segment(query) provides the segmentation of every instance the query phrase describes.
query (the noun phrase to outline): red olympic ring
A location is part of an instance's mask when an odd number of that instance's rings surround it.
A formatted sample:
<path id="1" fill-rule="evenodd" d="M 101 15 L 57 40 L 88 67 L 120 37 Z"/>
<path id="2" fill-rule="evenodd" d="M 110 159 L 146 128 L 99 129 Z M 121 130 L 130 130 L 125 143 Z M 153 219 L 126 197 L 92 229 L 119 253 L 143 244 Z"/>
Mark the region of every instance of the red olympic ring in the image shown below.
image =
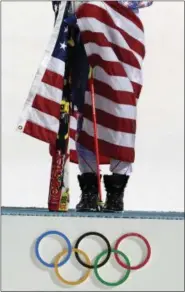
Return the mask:
<path id="1" fill-rule="evenodd" d="M 124 268 L 128 270 L 136 270 L 140 269 L 145 266 L 148 262 L 151 256 L 151 247 L 147 239 L 143 236 L 141 234 L 132 232 L 133 233 L 128 233 L 121 236 L 116 242 L 114 249 L 117 250 L 118 250 L 119 245 L 125 238 L 132 237 L 136 237 L 141 239 L 145 244 L 147 248 L 147 254 L 144 260 L 139 264 L 135 266 L 128 266 L 123 262 L 120 259 L 118 254 L 114 254 L 116 260 L 119 264 L 120 265 Z"/>

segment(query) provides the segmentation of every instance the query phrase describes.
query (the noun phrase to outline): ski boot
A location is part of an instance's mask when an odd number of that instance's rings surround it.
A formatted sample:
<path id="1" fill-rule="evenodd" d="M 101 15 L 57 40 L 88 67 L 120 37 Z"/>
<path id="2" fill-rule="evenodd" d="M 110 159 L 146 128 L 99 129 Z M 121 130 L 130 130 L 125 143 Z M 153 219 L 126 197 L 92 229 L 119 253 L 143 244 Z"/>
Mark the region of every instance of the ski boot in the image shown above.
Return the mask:
<path id="1" fill-rule="evenodd" d="M 107 194 L 106 197 L 106 201 L 103 210 L 105 212 L 119 212 L 124 210 L 124 200 L 123 202 L 124 196 L 124 190 L 127 184 L 129 177 L 130 176 L 118 174 L 114 174 L 112 175 L 104 175 L 104 183 Z"/>
<path id="2" fill-rule="evenodd" d="M 76 211 L 79 212 L 90 212 L 94 211 L 94 212 L 98 211 L 98 190 L 97 175 L 93 173 L 85 173 L 81 175 L 78 175 L 78 179 L 80 187 L 82 191 L 81 198 L 80 202 L 76 205 Z"/>

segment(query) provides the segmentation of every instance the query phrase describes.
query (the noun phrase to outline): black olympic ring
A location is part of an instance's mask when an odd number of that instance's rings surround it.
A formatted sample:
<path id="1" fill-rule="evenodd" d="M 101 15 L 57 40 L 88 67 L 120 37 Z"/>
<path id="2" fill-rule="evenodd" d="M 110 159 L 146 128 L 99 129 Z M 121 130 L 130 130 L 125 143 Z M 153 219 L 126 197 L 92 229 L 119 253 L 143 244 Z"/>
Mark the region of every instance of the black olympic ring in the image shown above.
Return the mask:
<path id="1" fill-rule="evenodd" d="M 147 264 L 151 256 L 151 248 L 149 243 L 147 239 L 142 235 L 134 232 L 125 234 L 119 237 L 116 242 L 114 248 L 111 248 L 110 242 L 105 236 L 98 232 L 89 232 L 85 233 L 78 238 L 75 244 L 75 247 L 73 248 L 68 238 L 63 232 L 55 231 L 48 231 L 42 234 L 37 238 L 35 246 L 35 253 L 38 260 L 45 266 L 50 268 L 54 268 L 57 278 L 62 282 L 69 285 L 77 285 L 83 282 L 89 277 L 91 269 L 94 269 L 95 276 L 99 281 L 105 285 L 110 286 L 117 286 L 125 282 L 129 276 L 131 270 L 137 270 L 141 268 Z M 129 237 L 136 237 L 141 239 L 145 243 L 147 250 L 147 254 L 145 258 L 141 263 L 136 266 L 131 266 L 130 262 L 128 258 L 122 251 L 118 250 L 118 247 L 121 241 Z M 48 263 L 43 260 L 40 255 L 39 250 L 39 246 L 42 239 L 51 234 L 55 234 L 62 238 L 66 241 L 68 248 L 59 253 L 56 257 L 53 263 Z M 99 236 L 99 237 L 104 240 L 107 245 L 107 249 L 102 252 L 96 257 L 93 266 L 88 256 L 85 252 L 78 248 L 81 241 L 86 237 L 91 235 Z M 72 253 L 74 251 L 77 261 L 83 266 L 87 268 L 87 272 L 81 278 L 76 281 L 68 281 L 63 278 L 59 272 L 58 268 L 64 265 L 69 259 Z M 106 264 L 110 257 L 111 253 L 114 253 L 115 258 L 118 264 L 124 268 L 122 269 L 126 269 L 126 272 L 122 278 L 116 282 L 107 282 L 100 277 L 98 270 L 98 268 L 102 267 Z M 86 262 L 83 262 L 79 256 L 79 254 L 83 255 Z M 106 256 L 104 260 L 99 263 L 100 259 L 105 256 Z M 118 256 L 118 255 L 124 259 L 123 263 Z M 60 260 L 65 254 L 66 256 L 61 262 Z"/>
<path id="2" fill-rule="evenodd" d="M 103 261 L 99 264 L 98 263 L 97 268 L 103 267 L 108 261 L 111 255 L 111 246 L 108 240 L 103 234 L 96 232 L 89 232 L 85 233 L 79 237 L 75 244 L 75 248 L 77 248 L 78 249 L 80 242 L 86 237 L 93 235 L 97 236 L 103 239 L 105 242 L 107 246 L 107 255 Z M 76 252 L 75 251 L 75 255 L 78 262 L 83 266 L 90 269 L 94 269 L 94 265 L 89 265 L 83 262 L 79 256 L 80 255 Z"/>

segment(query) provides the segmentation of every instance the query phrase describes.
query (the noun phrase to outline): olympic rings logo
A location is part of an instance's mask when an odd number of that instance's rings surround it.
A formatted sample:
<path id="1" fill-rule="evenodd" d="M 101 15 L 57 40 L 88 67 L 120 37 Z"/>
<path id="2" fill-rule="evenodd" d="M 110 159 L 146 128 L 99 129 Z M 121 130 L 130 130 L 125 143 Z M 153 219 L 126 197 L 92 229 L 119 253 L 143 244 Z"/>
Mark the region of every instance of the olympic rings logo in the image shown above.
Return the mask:
<path id="1" fill-rule="evenodd" d="M 125 282 L 128 278 L 130 274 L 131 270 L 136 270 L 140 269 L 145 266 L 148 262 L 151 256 L 151 247 L 147 239 L 142 235 L 138 233 L 133 232 L 125 234 L 118 238 L 113 249 L 112 249 L 109 241 L 103 234 L 96 232 L 89 232 L 85 233 L 78 238 L 73 249 L 68 237 L 63 233 L 58 231 L 52 230 L 54 231 L 48 231 L 40 235 L 37 239 L 35 245 L 35 254 L 38 260 L 45 266 L 49 268 L 54 268 L 57 278 L 63 283 L 69 285 L 77 285 L 83 283 L 90 275 L 92 269 L 93 269 L 96 277 L 101 283 L 107 286 L 116 286 L 120 285 Z M 146 246 L 147 252 L 146 256 L 143 261 L 138 264 L 139 265 L 132 266 L 128 257 L 123 252 L 118 249 L 121 242 L 129 237 L 136 237 L 142 240 Z M 39 251 L 39 247 L 41 242 L 43 238 L 47 237 L 49 235 L 57 235 L 65 240 L 67 244 L 67 249 L 65 249 L 56 255 L 54 263 L 48 263 L 41 258 Z M 82 240 L 87 237 L 92 235 L 97 236 L 104 240 L 107 246 L 107 250 L 102 251 L 95 259 L 94 263 L 92 264 L 88 256 L 83 250 L 79 249 L 79 245 Z M 63 278 L 59 272 L 59 267 L 63 266 L 70 258 L 73 251 L 77 260 L 81 265 L 87 268 L 87 272 L 79 279 L 76 281 L 69 281 Z M 122 278 L 116 282 L 108 282 L 103 279 L 99 274 L 98 269 L 104 266 L 108 261 L 113 252 L 116 262 L 127 271 Z M 84 258 L 86 262 L 82 261 L 79 255 L 82 255 Z M 105 255 L 105 259 L 100 262 L 100 261 Z"/>

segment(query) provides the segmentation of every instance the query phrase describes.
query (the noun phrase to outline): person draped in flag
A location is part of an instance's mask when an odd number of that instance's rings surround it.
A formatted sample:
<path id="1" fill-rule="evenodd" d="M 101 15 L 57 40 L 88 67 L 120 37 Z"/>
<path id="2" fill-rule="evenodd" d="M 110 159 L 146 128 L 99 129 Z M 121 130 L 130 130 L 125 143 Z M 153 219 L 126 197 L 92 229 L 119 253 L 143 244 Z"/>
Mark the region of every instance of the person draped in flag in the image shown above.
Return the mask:
<path id="1" fill-rule="evenodd" d="M 79 184 L 82 191 L 81 196 L 80 202 L 77 204 L 76 209 L 78 211 L 97 211 L 98 194 L 97 173 L 97 161 L 96 157 L 95 152 L 89 150 L 77 141 L 76 143 L 76 147 L 78 155 L 78 161 L 79 169 L 81 173 L 78 177 Z M 115 157 L 110 157 L 110 170 L 112 173 L 112 175 L 104 175 L 104 183 L 107 195 L 106 196 L 106 201 L 104 207 L 104 211 L 123 211 L 124 207 L 124 191 L 126 187 L 128 181 L 133 170 L 132 163 L 128 161 L 124 161 L 113 158 Z M 82 128 L 83 122 L 83 114 L 84 100 L 85 88 L 87 80 L 88 68 L 88 64 L 84 62 L 85 58 L 85 51 L 82 47 L 81 49 L 79 49 L 77 58 L 81 58 L 84 65 L 80 68 L 86 76 L 81 76 L 82 80 L 80 80 L 81 86 L 77 91 L 77 95 L 75 99 L 79 114 L 78 121 L 78 133 L 80 134 Z M 154 1 L 122 1 L 118 1 L 118 2 L 130 9 L 136 14 L 139 15 L 139 9 L 150 6 Z M 54 1 L 53 5 L 59 5 L 58 1 Z M 78 83 L 80 78 L 77 78 Z"/>
<path id="2" fill-rule="evenodd" d="M 137 104 L 143 84 L 142 77 L 142 66 L 145 55 L 144 28 L 141 20 L 138 16 L 140 9 L 151 5 L 153 1 L 52 1 L 55 17 L 55 23 L 51 38 L 33 82 L 17 127 L 19 131 L 49 144 L 52 157 L 52 164 L 48 204 L 48 210 L 53 211 L 67 211 L 69 199 L 68 161 L 78 163 L 80 172 L 78 179 L 81 190 L 81 198 L 76 207 L 76 211 L 98 211 L 101 197 L 99 164 L 110 164 L 111 175 L 102 175 L 106 193 L 106 200 L 102 211 L 122 211 L 124 207 L 124 193 L 127 183 L 132 172 L 132 166 L 135 160 L 135 145 Z"/>

